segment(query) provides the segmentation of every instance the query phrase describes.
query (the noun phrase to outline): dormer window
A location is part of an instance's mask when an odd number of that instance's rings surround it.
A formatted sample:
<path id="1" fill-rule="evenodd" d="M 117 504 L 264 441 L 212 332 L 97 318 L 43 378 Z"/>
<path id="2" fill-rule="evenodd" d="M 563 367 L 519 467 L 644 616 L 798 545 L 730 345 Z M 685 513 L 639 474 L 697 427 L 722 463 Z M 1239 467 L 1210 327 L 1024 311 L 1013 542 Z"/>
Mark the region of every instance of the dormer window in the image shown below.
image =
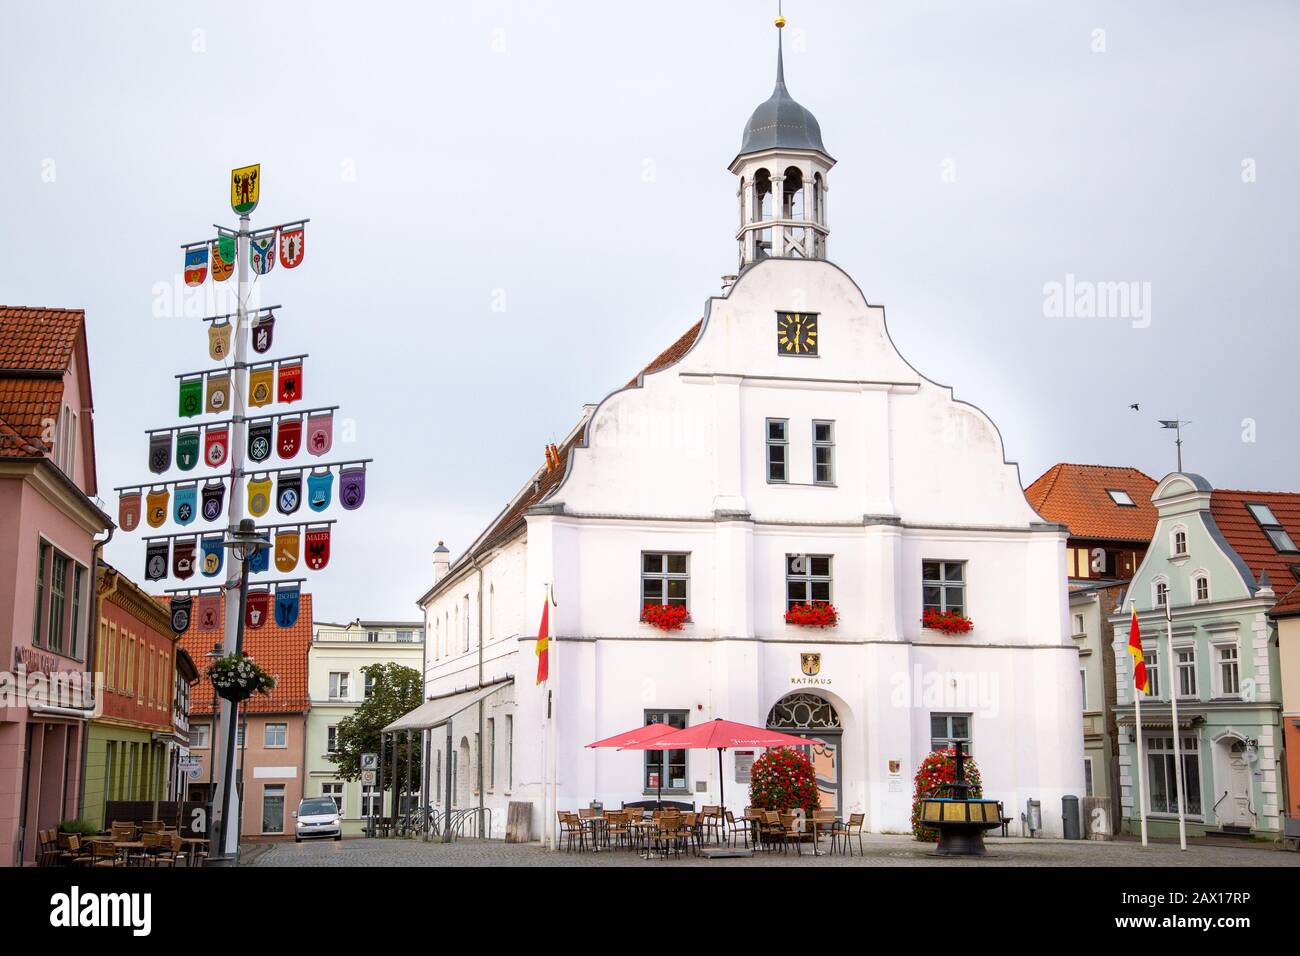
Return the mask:
<path id="1" fill-rule="evenodd" d="M 1299 549 L 1288 532 L 1277 519 L 1267 504 L 1247 502 L 1245 506 L 1260 526 L 1276 550 L 1283 553 L 1300 553 Z"/>
<path id="2" fill-rule="evenodd" d="M 1115 504 L 1122 507 L 1136 507 L 1135 503 L 1132 499 L 1128 492 L 1122 489 L 1107 489 L 1107 493 Z"/>

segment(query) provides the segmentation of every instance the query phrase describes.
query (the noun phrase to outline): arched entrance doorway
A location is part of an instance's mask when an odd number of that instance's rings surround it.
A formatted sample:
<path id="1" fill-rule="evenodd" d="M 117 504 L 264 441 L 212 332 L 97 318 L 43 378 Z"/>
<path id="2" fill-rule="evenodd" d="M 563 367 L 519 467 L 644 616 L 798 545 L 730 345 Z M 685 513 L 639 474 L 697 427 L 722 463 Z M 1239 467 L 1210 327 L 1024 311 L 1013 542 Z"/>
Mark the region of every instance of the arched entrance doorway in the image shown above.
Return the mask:
<path id="1" fill-rule="evenodd" d="M 829 701 L 812 693 L 798 692 L 785 696 L 772 707 L 767 719 L 767 727 L 805 738 L 810 742 L 805 749 L 816 771 L 822 808 L 839 812 L 842 808 L 842 775 L 841 742 L 843 731 L 840 716 Z"/>

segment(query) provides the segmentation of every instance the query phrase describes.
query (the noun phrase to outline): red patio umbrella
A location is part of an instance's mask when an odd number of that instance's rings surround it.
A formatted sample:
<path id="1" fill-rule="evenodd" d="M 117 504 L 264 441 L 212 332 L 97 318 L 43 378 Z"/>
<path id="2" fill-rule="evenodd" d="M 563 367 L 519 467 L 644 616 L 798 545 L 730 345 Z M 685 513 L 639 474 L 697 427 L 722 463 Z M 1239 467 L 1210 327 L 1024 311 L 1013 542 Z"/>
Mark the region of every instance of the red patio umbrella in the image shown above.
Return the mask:
<path id="1" fill-rule="evenodd" d="M 740 747 L 787 747 L 806 746 L 809 742 L 803 738 L 768 729 L 725 720 L 720 718 L 657 737 L 649 737 L 639 742 L 623 745 L 623 749 L 638 750 L 717 749 L 719 764 L 719 813 L 725 812 L 722 750 Z"/>
<path id="2" fill-rule="evenodd" d="M 628 748 L 633 744 L 646 740 L 656 739 L 674 732 L 678 729 L 662 723 L 652 723 L 585 745 L 589 748 Z M 662 810 L 662 785 L 663 767 L 657 777 L 657 807 Z"/>

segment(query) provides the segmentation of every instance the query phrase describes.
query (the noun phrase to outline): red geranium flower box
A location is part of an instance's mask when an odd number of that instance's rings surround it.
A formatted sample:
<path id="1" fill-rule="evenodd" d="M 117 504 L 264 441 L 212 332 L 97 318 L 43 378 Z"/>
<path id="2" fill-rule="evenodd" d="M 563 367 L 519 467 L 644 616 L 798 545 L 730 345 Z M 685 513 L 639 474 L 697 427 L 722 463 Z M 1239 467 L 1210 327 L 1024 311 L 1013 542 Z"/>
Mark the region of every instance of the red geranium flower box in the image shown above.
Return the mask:
<path id="1" fill-rule="evenodd" d="M 835 626 L 838 621 L 838 613 L 834 605 L 827 602 L 816 602 L 809 604 L 795 604 L 785 613 L 785 620 L 787 624 L 804 627 L 826 628 Z"/>
<path id="2" fill-rule="evenodd" d="M 642 610 L 641 621 L 665 631 L 674 631 L 681 630 L 690 619 L 689 613 L 685 605 L 663 604 L 646 604 Z"/>
<path id="3" fill-rule="evenodd" d="M 970 619 L 954 611 L 939 612 L 932 609 L 924 612 L 922 622 L 924 628 L 937 630 L 949 635 L 967 633 L 972 629 L 973 623 Z"/>

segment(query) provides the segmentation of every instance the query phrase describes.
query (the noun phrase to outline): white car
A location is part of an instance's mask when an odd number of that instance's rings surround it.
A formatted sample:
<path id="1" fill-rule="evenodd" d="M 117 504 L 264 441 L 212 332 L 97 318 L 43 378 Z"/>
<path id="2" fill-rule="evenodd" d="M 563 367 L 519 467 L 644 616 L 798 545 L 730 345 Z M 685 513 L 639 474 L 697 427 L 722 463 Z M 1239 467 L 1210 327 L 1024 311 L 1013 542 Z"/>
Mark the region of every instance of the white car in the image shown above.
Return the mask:
<path id="1" fill-rule="evenodd" d="M 331 797 L 302 798 L 295 814 L 295 840 L 300 843 L 304 838 L 331 837 L 336 840 L 342 840 L 341 820 L 337 805 Z"/>

